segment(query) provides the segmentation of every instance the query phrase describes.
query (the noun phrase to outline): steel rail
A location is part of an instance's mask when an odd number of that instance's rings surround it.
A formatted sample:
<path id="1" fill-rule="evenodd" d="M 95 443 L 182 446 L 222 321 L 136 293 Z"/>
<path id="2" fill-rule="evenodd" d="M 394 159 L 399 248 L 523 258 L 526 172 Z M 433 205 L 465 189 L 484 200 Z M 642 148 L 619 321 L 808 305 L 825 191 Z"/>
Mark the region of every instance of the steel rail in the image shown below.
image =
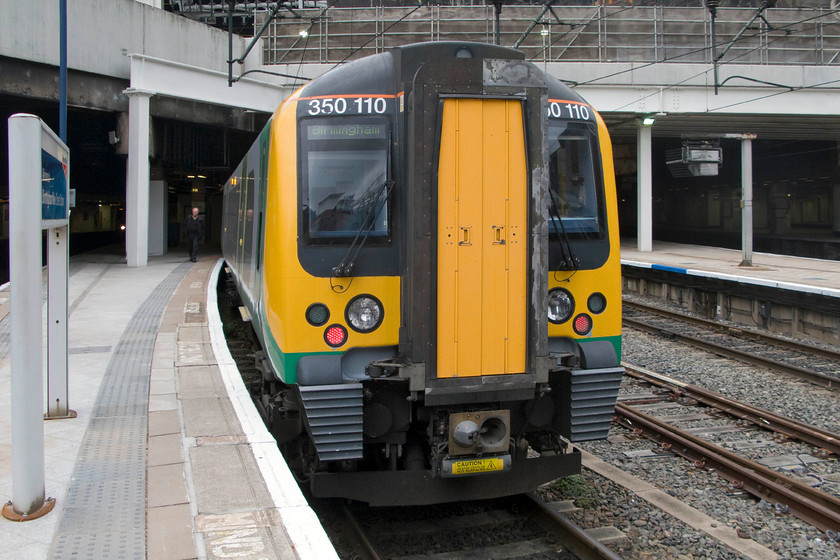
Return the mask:
<path id="1" fill-rule="evenodd" d="M 342 504 L 342 512 L 356 538 L 363 547 L 368 555 L 369 560 L 382 560 L 382 557 L 363 529 L 356 516 L 346 504 Z"/>
<path id="2" fill-rule="evenodd" d="M 550 524 L 550 529 L 559 535 L 559 541 L 564 547 L 581 560 L 622 560 L 622 557 L 589 535 L 580 527 L 563 514 L 553 510 L 548 504 L 533 493 L 528 493 L 523 496 L 529 500 L 528 505 L 535 509 L 536 513 Z"/>
<path id="3" fill-rule="evenodd" d="M 667 388 L 731 415 L 777 433 L 813 445 L 821 451 L 820 456 L 832 453 L 840 457 L 840 434 L 801 422 L 748 404 L 733 400 L 705 388 L 679 381 L 649 370 L 623 362 L 626 374 L 663 388 Z"/>
<path id="4" fill-rule="evenodd" d="M 666 336 L 672 339 L 682 341 L 699 348 L 724 357 L 732 358 L 747 364 L 768 367 L 811 383 L 825 388 L 836 389 L 840 386 L 840 379 L 807 369 L 766 358 L 762 358 L 751 353 L 738 350 L 695 337 L 675 332 L 663 327 L 654 326 L 624 316 L 623 321 L 625 325 L 652 333 Z"/>
<path id="5" fill-rule="evenodd" d="M 665 444 L 666 449 L 694 461 L 699 468 L 711 466 L 738 488 L 742 488 L 755 496 L 777 505 L 780 510 L 790 512 L 821 530 L 840 531 L 840 498 L 825 493 L 770 469 L 673 427 L 662 421 L 633 409 L 622 403 L 616 403 L 616 414 L 623 417 L 628 427 L 650 434 L 652 438 Z"/>
<path id="6" fill-rule="evenodd" d="M 801 341 L 794 341 L 767 333 L 758 332 L 748 329 L 727 325 L 706 318 L 690 316 L 676 311 L 649 306 L 643 303 L 624 300 L 623 306 L 664 317 L 697 325 L 714 330 L 719 333 L 732 335 L 740 338 L 762 343 L 770 344 L 840 362 L 840 352 Z"/>

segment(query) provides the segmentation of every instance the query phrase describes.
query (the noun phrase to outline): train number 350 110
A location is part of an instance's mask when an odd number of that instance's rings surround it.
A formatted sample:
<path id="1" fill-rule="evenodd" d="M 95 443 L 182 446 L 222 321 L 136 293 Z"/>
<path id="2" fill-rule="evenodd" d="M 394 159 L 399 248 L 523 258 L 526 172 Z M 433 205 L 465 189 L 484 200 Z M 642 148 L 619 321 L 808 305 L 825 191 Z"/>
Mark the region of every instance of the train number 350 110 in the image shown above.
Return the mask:
<path id="1" fill-rule="evenodd" d="M 336 97 L 328 98 L 313 98 L 308 101 L 308 114 L 313 116 L 320 115 L 328 115 L 335 114 L 342 115 L 346 114 L 350 115 L 359 114 L 384 114 L 387 109 L 387 100 L 383 97 L 358 97 L 354 98 Z"/>

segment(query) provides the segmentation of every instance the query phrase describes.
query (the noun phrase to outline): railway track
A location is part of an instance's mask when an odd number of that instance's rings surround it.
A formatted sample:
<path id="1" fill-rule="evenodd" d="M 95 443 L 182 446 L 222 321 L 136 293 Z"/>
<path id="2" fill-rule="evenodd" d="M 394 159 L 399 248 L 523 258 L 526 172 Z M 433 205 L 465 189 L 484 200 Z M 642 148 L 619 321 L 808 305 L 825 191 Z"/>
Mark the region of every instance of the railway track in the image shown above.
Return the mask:
<path id="1" fill-rule="evenodd" d="M 696 386 L 683 383 L 649 371 L 625 364 L 628 375 L 669 391 L 671 396 L 646 394 L 625 395 L 615 409 L 618 422 L 638 435 L 644 435 L 656 441 L 663 452 L 672 452 L 691 460 L 697 468 L 713 468 L 732 483 L 733 488 L 746 491 L 772 505 L 781 513 L 789 512 L 823 531 L 836 535 L 840 528 L 840 497 L 814 488 L 806 483 L 751 460 L 674 425 L 689 420 L 692 415 L 672 413 L 659 417 L 639 411 L 640 406 L 653 406 L 657 401 L 672 400 L 705 405 L 754 426 L 770 430 L 783 436 L 777 440 L 795 439 L 813 446 L 813 453 L 816 458 L 825 458 L 840 451 L 840 435 L 795 421 L 733 400 Z M 728 431 L 729 427 L 718 426 L 718 432 Z"/>
<path id="2" fill-rule="evenodd" d="M 409 560 L 421 558 L 425 560 L 495 559 L 540 560 L 621 560 L 620 556 L 599 542 L 592 533 L 577 526 L 554 505 L 542 501 L 534 496 L 518 496 L 501 500 L 438 505 L 430 507 L 372 508 L 360 503 L 341 505 L 338 500 L 309 499 L 341 557 L 356 560 Z M 226 331 L 228 345 L 246 384 L 258 396 L 261 375 L 254 365 L 256 348 L 250 330 L 236 321 L 236 306 L 226 300 L 226 304 L 218 306 L 231 325 Z M 235 301 L 235 294 L 229 287 L 220 291 L 220 297 Z M 619 539 L 623 534 L 611 526 L 605 533 Z"/>
<path id="3" fill-rule="evenodd" d="M 741 420 L 791 439 L 795 439 L 814 446 L 816 455 L 823 457 L 833 454 L 840 457 L 840 435 L 824 429 L 797 421 L 775 413 L 734 400 L 699 386 L 685 383 L 634 365 L 624 364 L 625 374 L 655 386 L 670 390 L 673 398 L 687 397 Z"/>
<path id="4" fill-rule="evenodd" d="M 724 326 L 719 323 L 658 308 L 649 307 L 636 302 L 625 301 L 623 305 L 624 311 L 623 322 L 627 326 L 683 342 L 723 357 L 735 359 L 743 363 L 769 368 L 826 388 L 835 389 L 840 388 L 840 354 L 825 348 L 792 341 L 766 334 Z"/>
<path id="5" fill-rule="evenodd" d="M 553 504 L 542 501 L 536 495 L 530 494 L 500 500 L 449 504 L 432 508 L 400 508 L 398 512 L 390 508 L 369 508 L 359 504 L 343 506 L 345 516 L 356 535 L 356 541 L 364 547 L 362 554 L 370 560 L 447 560 L 481 558 L 536 560 L 545 559 L 574 560 L 618 560 L 622 558 L 571 521 Z"/>

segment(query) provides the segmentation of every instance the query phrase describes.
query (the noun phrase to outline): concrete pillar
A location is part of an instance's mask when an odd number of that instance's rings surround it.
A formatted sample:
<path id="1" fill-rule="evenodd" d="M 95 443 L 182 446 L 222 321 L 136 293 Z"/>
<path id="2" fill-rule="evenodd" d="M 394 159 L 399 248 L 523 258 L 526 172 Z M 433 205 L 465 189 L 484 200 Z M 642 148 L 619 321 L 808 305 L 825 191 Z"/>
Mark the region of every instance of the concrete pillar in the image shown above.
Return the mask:
<path id="1" fill-rule="evenodd" d="M 752 162 L 752 142 L 750 138 L 742 138 L 741 142 L 742 180 L 742 200 L 741 204 L 742 208 L 742 259 L 741 266 L 752 266 L 753 250 L 753 185 Z"/>
<path id="2" fill-rule="evenodd" d="M 832 215 L 832 230 L 835 236 L 840 235 L 840 184 L 835 184 L 832 189 Z"/>
<path id="3" fill-rule="evenodd" d="M 167 253 L 168 223 L 168 188 L 166 182 L 158 180 L 159 181 L 150 181 L 148 221 L 149 225 L 148 250 L 148 255 L 160 256 Z"/>
<path id="4" fill-rule="evenodd" d="M 637 248 L 640 251 L 652 251 L 652 135 L 651 126 L 647 126 L 640 123 L 638 128 L 637 147 Z"/>
<path id="5" fill-rule="evenodd" d="M 129 88 L 123 92 L 129 97 L 129 115 L 128 154 L 126 200 L 126 258 L 128 267 L 145 267 L 148 259 L 149 195 L 150 170 L 149 166 L 150 98 L 154 93 L 148 91 Z"/>

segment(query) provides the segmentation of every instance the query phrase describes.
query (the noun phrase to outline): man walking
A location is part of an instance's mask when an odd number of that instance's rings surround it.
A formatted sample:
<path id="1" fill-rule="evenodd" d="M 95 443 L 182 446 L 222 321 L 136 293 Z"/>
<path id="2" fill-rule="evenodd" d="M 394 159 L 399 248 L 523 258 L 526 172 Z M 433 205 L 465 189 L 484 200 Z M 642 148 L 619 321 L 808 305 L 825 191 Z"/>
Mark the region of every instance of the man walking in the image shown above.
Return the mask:
<path id="1" fill-rule="evenodd" d="M 184 234 L 187 240 L 189 249 L 191 262 L 196 262 L 197 258 L 199 241 L 204 237 L 204 228 L 203 217 L 199 216 L 199 211 L 197 207 L 193 207 L 191 216 L 187 216 L 184 222 Z"/>

